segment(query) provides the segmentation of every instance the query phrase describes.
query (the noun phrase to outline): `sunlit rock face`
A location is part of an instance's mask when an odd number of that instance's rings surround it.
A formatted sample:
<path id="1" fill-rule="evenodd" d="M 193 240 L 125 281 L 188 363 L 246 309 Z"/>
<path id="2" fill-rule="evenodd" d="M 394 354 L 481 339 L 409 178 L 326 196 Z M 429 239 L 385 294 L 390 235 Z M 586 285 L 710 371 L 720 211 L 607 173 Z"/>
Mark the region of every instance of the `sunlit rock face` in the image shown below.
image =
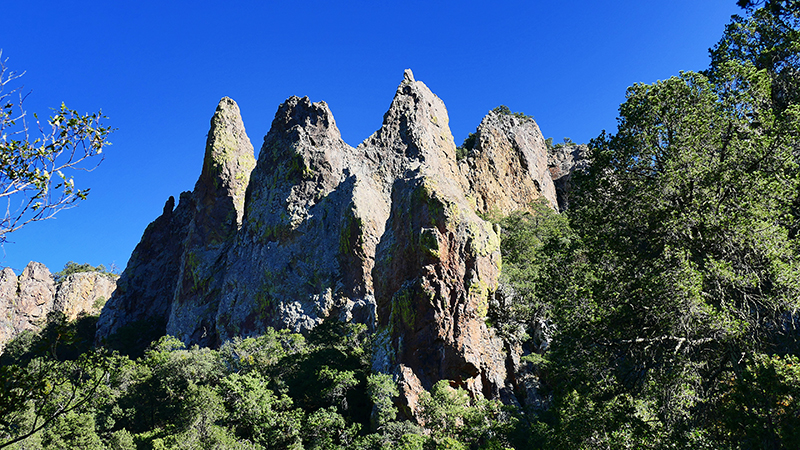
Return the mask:
<path id="1" fill-rule="evenodd" d="M 579 144 L 570 143 L 565 145 L 560 145 L 552 149 L 548 153 L 548 166 L 550 174 L 555 186 L 558 202 L 559 210 L 563 211 L 569 208 L 569 200 L 572 189 L 572 176 L 575 171 L 580 171 L 586 169 L 589 163 L 588 155 L 590 150 L 586 144 Z"/>
<path id="2" fill-rule="evenodd" d="M 482 121 L 475 132 L 471 146 L 460 163 L 460 168 L 463 175 L 469 182 L 467 193 L 478 211 L 485 214 L 506 215 L 512 211 L 529 209 L 533 199 L 544 198 L 548 204 L 555 207 L 557 203 L 556 190 L 548 166 L 548 151 L 542 134 L 534 120 L 529 117 L 523 117 L 491 111 Z"/>
<path id="3" fill-rule="evenodd" d="M 256 160 L 233 101 L 224 98 L 212 120 L 203 171 L 193 192 L 182 194 L 178 207 L 168 202 L 163 215 L 149 226 L 119 282 L 120 288 L 103 311 L 98 328 L 99 341 L 124 327 L 150 323 L 188 343 L 214 346 L 236 336 L 260 335 L 268 326 L 305 332 L 327 319 L 364 323 L 378 336 L 374 370 L 394 374 L 401 383 L 406 411 L 413 414 L 419 392 L 443 379 L 494 399 L 509 389 L 504 345 L 485 321 L 490 296 L 496 291 L 501 267 L 499 231 L 478 214 L 526 209 L 538 198 L 557 208 L 554 184 L 549 175 L 545 143 L 534 120 L 490 113 L 477 130 L 478 141 L 467 157 L 458 161 L 445 104 L 407 69 L 379 130 L 354 149 L 343 141 L 329 107 L 323 102 L 313 103 L 307 98 L 291 97 L 279 107 Z"/>
<path id="4" fill-rule="evenodd" d="M 56 284 L 50 271 L 45 265 L 37 262 L 30 262 L 18 278 L 11 268 L 4 268 L 0 274 L 0 354 L 8 342 L 25 330 L 38 331 L 46 324 L 48 314 L 54 311 L 63 313 L 67 320 L 74 320 L 82 314 L 95 315 L 99 313 L 103 305 L 111 296 L 116 287 L 116 275 L 96 272 L 82 272 L 69 275 L 60 283 Z"/>

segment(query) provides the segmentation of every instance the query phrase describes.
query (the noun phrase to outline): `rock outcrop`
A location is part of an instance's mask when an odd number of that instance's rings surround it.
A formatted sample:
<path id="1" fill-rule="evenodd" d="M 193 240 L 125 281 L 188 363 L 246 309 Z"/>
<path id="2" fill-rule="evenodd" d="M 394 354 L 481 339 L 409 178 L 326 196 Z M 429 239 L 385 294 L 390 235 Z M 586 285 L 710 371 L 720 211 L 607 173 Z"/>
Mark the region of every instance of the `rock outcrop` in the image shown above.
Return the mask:
<path id="1" fill-rule="evenodd" d="M 182 192 L 177 208 L 173 196 L 166 202 L 162 215 L 148 226 L 119 280 L 115 294 L 105 307 L 98 322 L 98 336 L 107 337 L 127 326 L 136 328 L 148 338 L 171 333 L 185 341 L 212 346 L 217 342 L 214 321 L 223 287 L 222 278 L 226 254 L 241 225 L 244 208 L 244 197 L 255 162 L 252 144 L 247 136 L 237 104 L 229 98 L 222 98 L 211 121 L 201 175 L 193 192 Z"/>
<path id="2" fill-rule="evenodd" d="M 116 287 L 117 276 L 98 272 L 79 272 L 67 276 L 56 288 L 56 292 L 53 304 L 53 310 L 62 312 L 69 321 L 76 320 L 81 314 L 98 315 L 105 304 L 111 297 Z"/>
<path id="3" fill-rule="evenodd" d="M 482 213 L 505 215 L 513 211 L 529 208 L 532 200 L 538 198 L 543 198 L 552 206 L 557 206 L 557 194 L 548 166 L 548 154 L 544 138 L 535 121 L 531 118 L 490 111 L 477 128 L 471 148 L 467 149 L 467 157 L 461 161 L 460 167 L 464 176 L 469 182 L 468 195 L 475 201 L 477 210 Z"/>
<path id="4" fill-rule="evenodd" d="M 54 282 L 52 275 L 46 266 L 37 262 L 30 262 L 18 278 L 11 268 L 4 268 L 0 274 L 0 353 L 6 343 L 23 331 L 28 330 L 38 331 L 44 324 L 49 313 L 55 311 L 63 312 L 68 320 L 74 320 L 82 313 L 97 315 L 105 303 L 111 296 L 116 286 L 116 276 L 97 272 L 82 272 L 69 275 L 58 285 Z"/>
<path id="5" fill-rule="evenodd" d="M 567 209 L 569 205 L 569 199 L 572 188 L 572 174 L 576 171 L 585 170 L 588 166 L 588 146 L 584 144 L 568 144 L 564 145 L 559 145 L 550 150 L 548 154 L 548 166 L 551 178 L 553 179 L 557 196 L 559 210 L 563 211 Z"/>
<path id="6" fill-rule="evenodd" d="M 497 286 L 501 267 L 498 229 L 477 214 L 495 211 L 506 213 L 526 207 L 541 197 L 556 209 L 556 191 L 548 172 L 545 142 L 533 120 L 492 113 L 480 124 L 477 143 L 466 159 L 458 162 L 445 104 L 407 70 L 379 130 L 354 149 L 343 141 L 328 105 L 293 96 L 279 107 L 253 168 L 253 151 L 233 102 L 223 98 L 212 121 L 203 170 L 193 192 L 183 193 L 177 209 L 171 199 L 161 216 L 147 228 L 98 323 L 99 341 L 122 329 L 149 323 L 189 344 L 218 345 L 232 337 L 262 334 L 268 326 L 306 332 L 327 319 L 361 322 L 375 332 L 379 345 L 373 369 L 395 375 L 401 382 L 406 407 L 413 413 L 418 392 L 445 378 L 478 394 L 493 398 L 505 396 L 509 387 L 503 343 L 486 324 L 488 301 Z"/>

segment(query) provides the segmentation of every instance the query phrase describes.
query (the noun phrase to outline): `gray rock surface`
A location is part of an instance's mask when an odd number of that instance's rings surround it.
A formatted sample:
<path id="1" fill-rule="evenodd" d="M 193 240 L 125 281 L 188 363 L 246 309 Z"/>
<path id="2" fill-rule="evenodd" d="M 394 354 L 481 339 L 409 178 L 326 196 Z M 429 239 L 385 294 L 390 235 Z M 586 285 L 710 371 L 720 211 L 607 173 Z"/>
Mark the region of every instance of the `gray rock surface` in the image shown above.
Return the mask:
<path id="1" fill-rule="evenodd" d="M 414 413 L 418 391 L 446 378 L 478 395 L 497 397 L 509 389 L 503 343 L 486 324 L 488 300 L 497 287 L 500 268 L 499 231 L 477 215 L 490 211 L 511 212 L 542 198 L 556 208 L 555 190 L 547 168 L 544 140 L 534 121 L 489 114 L 479 128 L 479 144 L 466 161 L 458 162 L 445 104 L 407 69 L 379 130 L 354 149 L 345 143 L 325 102 L 312 103 L 308 98 L 291 97 L 279 107 L 251 173 L 253 153 L 231 100 L 223 99 L 212 122 L 203 170 L 193 193 L 183 193 L 177 209 L 169 201 L 163 215 L 147 228 L 100 319 L 97 339 L 105 339 L 123 327 L 149 322 L 189 344 L 216 345 L 236 336 L 260 335 L 268 326 L 306 332 L 328 318 L 367 324 L 381 342 L 373 368 L 394 375 L 401 381 L 408 413 Z"/>
<path id="2" fill-rule="evenodd" d="M 584 144 L 566 144 L 568 145 L 558 146 L 550 150 L 548 154 L 548 166 L 550 174 L 555 186 L 558 202 L 559 210 L 563 211 L 567 209 L 569 205 L 569 199 L 572 189 L 572 174 L 576 171 L 585 170 L 588 166 L 589 162 L 588 157 L 588 146 Z"/>

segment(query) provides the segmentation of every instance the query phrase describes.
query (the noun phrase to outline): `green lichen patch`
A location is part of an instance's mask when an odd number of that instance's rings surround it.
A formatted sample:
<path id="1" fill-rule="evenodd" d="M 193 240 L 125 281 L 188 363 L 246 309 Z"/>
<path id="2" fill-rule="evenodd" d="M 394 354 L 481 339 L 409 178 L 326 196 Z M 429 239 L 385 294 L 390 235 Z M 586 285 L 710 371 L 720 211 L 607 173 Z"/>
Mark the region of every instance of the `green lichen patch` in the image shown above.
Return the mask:
<path id="1" fill-rule="evenodd" d="M 404 286 L 393 296 L 392 300 L 391 323 L 405 325 L 401 328 L 410 329 L 414 329 L 416 317 L 414 306 L 414 294 L 412 289 Z"/>
<path id="2" fill-rule="evenodd" d="M 352 210 L 345 215 L 345 223 L 339 234 L 339 253 L 343 255 L 351 254 L 356 248 L 363 248 L 364 243 L 363 238 L 363 222 L 361 218 L 355 215 Z"/>
<path id="3" fill-rule="evenodd" d="M 442 200 L 436 194 L 437 184 L 432 178 L 424 177 L 421 182 L 414 190 L 412 194 L 410 209 L 414 210 L 418 208 L 423 207 L 427 209 L 429 219 L 431 224 L 436 226 L 440 225 L 445 226 L 445 205 Z"/>
<path id="4" fill-rule="evenodd" d="M 483 221 L 471 221 L 468 226 L 470 251 L 477 256 L 483 257 L 500 251 L 500 234 L 496 232 L 494 228 L 490 223 Z"/>
<path id="5" fill-rule="evenodd" d="M 423 254 L 439 259 L 440 253 L 438 233 L 435 228 L 423 228 L 419 234 L 419 246 Z"/>
<path id="6" fill-rule="evenodd" d="M 476 313 L 479 318 L 486 318 L 488 313 L 488 305 L 489 307 L 488 299 L 491 292 L 489 285 L 482 280 L 478 279 L 472 282 L 468 288 L 469 294 L 471 297 L 477 300 Z"/>

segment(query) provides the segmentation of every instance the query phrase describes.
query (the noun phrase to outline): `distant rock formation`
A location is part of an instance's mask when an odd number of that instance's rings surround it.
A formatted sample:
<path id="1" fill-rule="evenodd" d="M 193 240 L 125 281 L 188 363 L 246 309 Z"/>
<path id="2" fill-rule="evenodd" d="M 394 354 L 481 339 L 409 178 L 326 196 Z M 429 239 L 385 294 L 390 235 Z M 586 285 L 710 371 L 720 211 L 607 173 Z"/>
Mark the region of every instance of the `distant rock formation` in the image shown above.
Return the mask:
<path id="1" fill-rule="evenodd" d="M 11 268 L 4 268 L 0 274 L 0 353 L 7 342 L 25 330 L 38 331 L 45 322 L 48 314 L 52 311 L 59 311 L 64 313 L 68 320 L 74 320 L 82 313 L 97 315 L 105 302 L 111 297 L 116 285 L 116 276 L 97 272 L 82 272 L 69 275 L 58 285 L 54 283 L 53 277 L 47 267 L 37 262 L 30 262 L 18 278 Z"/>
<path id="2" fill-rule="evenodd" d="M 546 144 L 534 120 L 490 112 L 478 128 L 476 146 L 458 162 L 445 104 L 407 70 L 379 130 L 354 149 L 343 141 L 328 105 L 293 96 L 279 107 L 256 161 L 234 101 L 223 98 L 212 121 L 201 175 L 193 192 L 183 192 L 176 208 L 171 197 L 162 214 L 145 231 L 98 322 L 98 341 L 125 329 L 154 328 L 158 334 L 172 334 L 188 344 L 215 346 L 233 337 L 262 334 L 267 326 L 306 332 L 328 318 L 367 324 L 381 344 L 374 360 L 374 370 L 394 374 L 401 383 L 405 405 L 413 413 L 419 391 L 444 378 L 491 399 L 510 395 L 503 344 L 486 322 L 488 300 L 497 288 L 501 265 L 499 231 L 477 214 L 525 209 L 540 197 L 557 209 L 556 190 L 548 169 Z"/>

